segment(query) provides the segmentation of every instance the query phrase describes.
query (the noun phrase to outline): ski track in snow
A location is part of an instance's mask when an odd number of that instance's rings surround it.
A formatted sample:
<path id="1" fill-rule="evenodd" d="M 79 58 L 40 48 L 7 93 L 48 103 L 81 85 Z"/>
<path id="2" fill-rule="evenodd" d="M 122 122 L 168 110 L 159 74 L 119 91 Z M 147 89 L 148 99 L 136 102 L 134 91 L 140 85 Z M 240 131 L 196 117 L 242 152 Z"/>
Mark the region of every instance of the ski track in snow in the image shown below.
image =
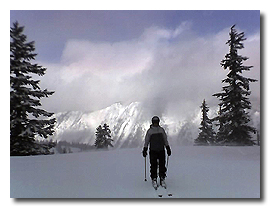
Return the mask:
<path id="1" fill-rule="evenodd" d="M 155 194 L 151 182 L 149 175 L 149 157 L 147 157 L 147 182 L 144 181 L 144 159 L 141 154 L 141 149 L 137 148 L 131 149 L 118 149 L 106 151 L 95 151 L 69 154 L 40 156 L 20 157 L 11 157 L 10 162 L 10 194 L 11 198 L 154 198 Z M 260 198 L 260 148 L 256 146 L 252 147 L 179 147 L 172 147 L 172 155 L 169 160 L 169 164 L 166 181 L 169 191 L 173 194 L 173 198 Z"/>

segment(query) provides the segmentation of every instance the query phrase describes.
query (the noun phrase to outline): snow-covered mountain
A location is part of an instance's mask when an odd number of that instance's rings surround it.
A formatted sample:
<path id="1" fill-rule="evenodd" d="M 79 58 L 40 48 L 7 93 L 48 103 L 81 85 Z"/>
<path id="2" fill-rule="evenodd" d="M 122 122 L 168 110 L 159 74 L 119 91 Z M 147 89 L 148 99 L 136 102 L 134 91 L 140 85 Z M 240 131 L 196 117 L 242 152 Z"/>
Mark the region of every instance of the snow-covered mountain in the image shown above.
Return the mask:
<path id="1" fill-rule="evenodd" d="M 83 112 L 77 111 L 63 112 L 55 114 L 57 122 L 55 128 L 55 134 L 50 139 L 59 141 L 78 142 L 93 145 L 95 141 L 95 133 L 98 126 L 106 123 L 110 129 L 114 147 L 118 148 L 133 147 L 142 147 L 146 132 L 150 125 L 151 119 L 153 115 L 149 115 L 148 111 L 144 107 L 141 102 L 133 102 L 128 105 L 123 105 L 120 103 L 116 103 L 106 108 L 92 112 Z M 162 115 L 160 125 L 167 131 L 169 143 L 176 145 L 193 145 L 194 139 L 198 136 L 201 117 L 201 112 L 199 108 L 193 113 L 194 116 L 188 120 L 179 120 L 173 117 Z M 253 126 L 257 128 L 259 121 L 260 113 L 256 111 L 252 113 Z M 215 116 L 216 109 L 210 109 L 209 114 L 210 117 Z"/>
<path id="2" fill-rule="evenodd" d="M 115 148 L 124 147 L 142 147 L 145 134 L 150 125 L 151 119 L 152 117 L 147 115 L 146 111 L 141 103 L 137 102 L 134 102 L 126 106 L 120 103 L 116 103 L 106 108 L 96 111 L 88 113 L 77 111 L 63 112 L 55 114 L 56 119 L 57 121 L 55 129 L 55 134 L 50 138 L 59 141 L 78 142 L 83 143 L 94 144 L 95 140 L 95 133 L 96 129 L 99 125 L 108 124 L 111 131 L 111 136 L 114 141 L 113 144 Z M 171 117 L 162 116 L 160 125 L 164 127 L 168 135 L 169 142 L 187 145 L 192 144 L 198 133 L 198 129 L 199 119 L 197 118 L 190 122 L 176 120 Z"/>

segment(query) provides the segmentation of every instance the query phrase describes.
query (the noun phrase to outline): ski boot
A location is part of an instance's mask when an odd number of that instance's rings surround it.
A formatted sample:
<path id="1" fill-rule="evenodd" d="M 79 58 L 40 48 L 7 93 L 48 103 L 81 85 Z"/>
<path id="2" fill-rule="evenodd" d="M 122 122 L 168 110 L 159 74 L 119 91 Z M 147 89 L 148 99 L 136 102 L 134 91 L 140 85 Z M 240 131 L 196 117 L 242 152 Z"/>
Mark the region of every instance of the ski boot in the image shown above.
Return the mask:
<path id="1" fill-rule="evenodd" d="M 165 182 L 165 178 L 160 178 L 160 184 L 163 188 L 167 189 L 165 188 L 167 187 Z"/>
<path id="2" fill-rule="evenodd" d="M 152 185 L 155 190 L 157 190 L 158 187 L 157 180 L 155 177 L 153 180 L 152 178 Z"/>

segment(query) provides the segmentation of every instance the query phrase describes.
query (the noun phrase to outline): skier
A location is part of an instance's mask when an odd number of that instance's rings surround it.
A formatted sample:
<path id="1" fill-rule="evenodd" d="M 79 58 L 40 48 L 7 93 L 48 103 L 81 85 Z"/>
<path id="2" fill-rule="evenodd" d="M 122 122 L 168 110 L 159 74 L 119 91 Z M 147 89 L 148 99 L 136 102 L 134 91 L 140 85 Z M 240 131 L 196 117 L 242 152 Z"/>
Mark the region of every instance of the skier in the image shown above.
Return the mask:
<path id="1" fill-rule="evenodd" d="M 148 145 L 150 142 L 150 153 L 149 151 L 150 159 L 150 176 L 152 180 L 153 187 L 156 189 L 158 185 L 157 184 L 157 170 L 159 164 L 159 170 L 160 184 L 161 186 L 166 188 L 165 179 L 167 170 L 165 166 L 165 151 L 164 147 L 166 147 L 168 157 L 169 156 L 171 155 L 171 151 L 167 138 L 167 136 L 164 129 L 163 128 L 159 126 L 160 119 L 156 116 L 155 115 L 152 119 L 152 123 L 146 134 L 145 139 L 145 141 L 143 149 L 143 157 L 147 156 Z"/>

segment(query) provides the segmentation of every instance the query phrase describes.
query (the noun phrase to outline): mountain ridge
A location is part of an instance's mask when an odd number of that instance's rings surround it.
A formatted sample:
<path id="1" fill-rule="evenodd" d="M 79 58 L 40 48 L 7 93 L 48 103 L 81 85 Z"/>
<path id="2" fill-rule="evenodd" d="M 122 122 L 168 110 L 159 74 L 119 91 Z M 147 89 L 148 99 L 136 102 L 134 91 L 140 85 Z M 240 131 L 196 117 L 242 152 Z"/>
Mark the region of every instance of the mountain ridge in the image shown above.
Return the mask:
<path id="1" fill-rule="evenodd" d="M 150 127 L 151 117 L 141 102 L 133 102 L 128 105 L 124 105 L 119 102 L 112 105 L 100 110 L 92 112 L 71 111 L 56 113 L 55 117 L 57 121 L 54 135 L 49 138 L 55 141 L 61 141 L 85 143 L 92 145 L 95 143 L 95 135 L 96 129 L 99 125 L 108 124 L 111 131 L 111 134 L 113 141 L 114 148 L 138 147 L 142 147 L 147 129 Z M 201 116 L 200 108 L 196 110 L 192 119 L 181 121 L 169 116 L 165 115 L 160 116 L 161 121 L 160 124 L 165 130 L 167 132 L 169 143 L 179 145 L 193 145 L 193 141 L 198 135 Z M 214 115 L 216 111 L 213 110 L 209 113 Z M 253 114 L 259 116 L 258 111 Z"/>

